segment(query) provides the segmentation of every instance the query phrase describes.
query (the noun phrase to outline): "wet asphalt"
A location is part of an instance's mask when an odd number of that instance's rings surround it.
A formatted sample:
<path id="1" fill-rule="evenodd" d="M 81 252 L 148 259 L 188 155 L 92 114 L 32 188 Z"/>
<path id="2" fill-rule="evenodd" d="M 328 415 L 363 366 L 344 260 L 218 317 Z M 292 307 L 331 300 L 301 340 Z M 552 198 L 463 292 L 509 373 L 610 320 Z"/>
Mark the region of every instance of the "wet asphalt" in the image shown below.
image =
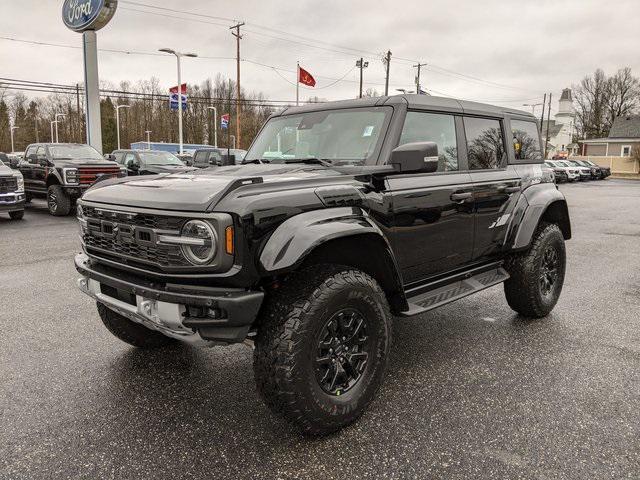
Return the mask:
<path id="1" fill-rule="evenodd" d="M 330 437 L 308 440 L 270 413 L 260 400 L 254 386 L 251 349 L 243 345 L 202 349 L 180 346 L 152 352 L 139 351 L 113 338 L 101 324 L 92 301 L 76 290 L 72 257 L 79 249 L 75 218 L 50 218 L 42 201 L 35 201 L 20 223 L 0 215 L 0 479 L 81 478 L 261 478 L 298 478 L 347 479 L 358 478 L 599 479 L 640 478 L 640 181 L 609 180 L 560 186 L 569 201 L 574 237 L 568 244 L 567 280 L 559 303 L 551 315 L 539 321 L 523 321 L 508 308 L 500 285 L 414 319 L 396 319 L 388 375 L 376 401 L 356 424 Z"/>

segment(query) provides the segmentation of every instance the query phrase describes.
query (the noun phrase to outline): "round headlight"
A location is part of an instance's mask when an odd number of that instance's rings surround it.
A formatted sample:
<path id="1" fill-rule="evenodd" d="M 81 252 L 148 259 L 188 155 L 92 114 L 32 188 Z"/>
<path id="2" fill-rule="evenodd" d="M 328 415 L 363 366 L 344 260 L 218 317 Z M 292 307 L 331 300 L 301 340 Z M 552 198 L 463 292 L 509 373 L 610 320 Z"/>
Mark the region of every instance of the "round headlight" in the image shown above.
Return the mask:
<path id="1" fill-rule="evenodd" d="M 183 244 L 181 247 L 184 255 L 192 264 L 199 265 L 203 265 L 209 263 L 214 257 L 216 253 L 217 241 L 215 232 L 211 226 L 206 222 L 199 220 L 190 220 L 182 228 L 181 236 L 186 239 L 193 239 L 193 242 Z"/>

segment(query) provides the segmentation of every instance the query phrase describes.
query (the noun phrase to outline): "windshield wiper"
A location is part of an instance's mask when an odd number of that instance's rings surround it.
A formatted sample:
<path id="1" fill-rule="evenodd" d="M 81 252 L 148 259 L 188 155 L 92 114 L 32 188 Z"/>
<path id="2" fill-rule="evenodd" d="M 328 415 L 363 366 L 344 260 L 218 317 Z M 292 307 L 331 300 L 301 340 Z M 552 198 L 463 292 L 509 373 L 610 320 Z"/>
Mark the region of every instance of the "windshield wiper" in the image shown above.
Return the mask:
<path id="1" fill-rule="evenodd" d="M 318 164 L 327 167 L 332 167 L 333 165 L 329 160 L 322 159 L 311 157 L 308 158 L 296 159 L 283 159 L 283 163 L 288 164 L 302 163 L 307 164 Z"/>

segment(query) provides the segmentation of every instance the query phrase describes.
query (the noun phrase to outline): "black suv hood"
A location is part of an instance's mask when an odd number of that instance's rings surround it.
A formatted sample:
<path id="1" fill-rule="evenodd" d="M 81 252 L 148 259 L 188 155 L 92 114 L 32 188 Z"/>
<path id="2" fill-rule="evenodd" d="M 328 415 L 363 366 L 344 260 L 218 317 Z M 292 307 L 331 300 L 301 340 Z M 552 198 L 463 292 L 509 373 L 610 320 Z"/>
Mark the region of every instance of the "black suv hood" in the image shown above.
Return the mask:
<path id="1" fill-rule="evenodd" d="M 229 192 L 237 188 L 249 188 L 258 184 L 282 184 L 283 188 L 293 183 L 313 183 L 314 179 L 320 180 L 328 177 L 345 175 L 335 170 L 317 165 L 290 164 L 288 165 L 249 164 L 196 170 L 186 173 L 122 178 L 102 181 L 91 188 L 82 196 L 84 200 L 107 204 L 184 211 L 207 211 Z"/>

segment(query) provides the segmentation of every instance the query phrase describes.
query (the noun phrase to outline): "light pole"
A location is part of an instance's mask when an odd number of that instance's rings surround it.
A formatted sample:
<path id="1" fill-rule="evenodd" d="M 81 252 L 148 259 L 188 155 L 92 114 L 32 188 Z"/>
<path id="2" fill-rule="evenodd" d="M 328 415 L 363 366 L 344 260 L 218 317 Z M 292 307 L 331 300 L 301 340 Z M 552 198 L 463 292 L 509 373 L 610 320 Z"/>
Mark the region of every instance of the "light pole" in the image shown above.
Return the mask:
<path id="1" fill-rule="evenodd" d="M 236 139 L 235 135 L 230 135 L 230 136 L 233 140 L 233 147 L 231 148 L 235 149 L 236 147 Z"/>
<path id="2" fill-rule="evenodd" d="M 177 60 L 178 99 L 178 118 L 179 140 L 179 153 L 182 154 L 183 152 L 183 138 L 182 115 L 182 92 L 181 67 L 180 58 L 184 56 L 185 57 L 197 57 L 197 54 L 193 53 L 184 53 L 178 52 L 172 49 L 167 48 L 163 48 L 158 51 L 170 54 L 175 55 Z"/>
<path id="3" fill-rule="evenodd" d="M 11 151 L 12 153 L 15 151 L 14 144 L 14 130 L 18 129 L 20 127 L 15 126 L 11 126 L 10 128 L 11 144 Z"/>
<path id="4" fill-rule="evenodd" d="M 54 130 L 54 124 L 55 124 L 57 128 L 57 120 L 55 120 L 50 122 L 50 134 L 51 142 L 54 143 L 55 143 Z"/>
<path id="5" fill-rule="evenodd" d="M 119 117 L 119 109 L 122 108 L 130 108 L 130 105 L 119 105 L 115 102 L 114 106 L 116 113 L 116 118 L 117 138 L 117 145 L 118 151 L 121 147 L 120 146 L 120 138 Z"/>
<path id="6" fill-rule="evenodd" d="M 210 106 L 207 108 L 214 111 L 214 147 L 217 147 L 217 108 L 213 106 Z"/>
<path id="7" fill-rule="evenodd" d="M 538 106 L 542 105 L 542 103 L 536 103 L 534 104 L 522 104 L 522 106 L 527 106 L 532 108 L 532 114 L 535 115 L 535 108 Z"/>
<path id="8" fill-rule="evenodd" d="M 59 124 L 58 116 L 63 117 L 67 114 L 57 113 L 55 115 L 55 132 L 56 142 L 54 143 L 59 143 L 58 128 L 58 122 Z"/>
<path id="9" fill-rule="evenodd" d="M 150 133 L 152 133 L 152 131 L 147 130 L 145 131 L 147 138 L 147 144 L 148 150 L 151 150 L 150 145 Z"/>

